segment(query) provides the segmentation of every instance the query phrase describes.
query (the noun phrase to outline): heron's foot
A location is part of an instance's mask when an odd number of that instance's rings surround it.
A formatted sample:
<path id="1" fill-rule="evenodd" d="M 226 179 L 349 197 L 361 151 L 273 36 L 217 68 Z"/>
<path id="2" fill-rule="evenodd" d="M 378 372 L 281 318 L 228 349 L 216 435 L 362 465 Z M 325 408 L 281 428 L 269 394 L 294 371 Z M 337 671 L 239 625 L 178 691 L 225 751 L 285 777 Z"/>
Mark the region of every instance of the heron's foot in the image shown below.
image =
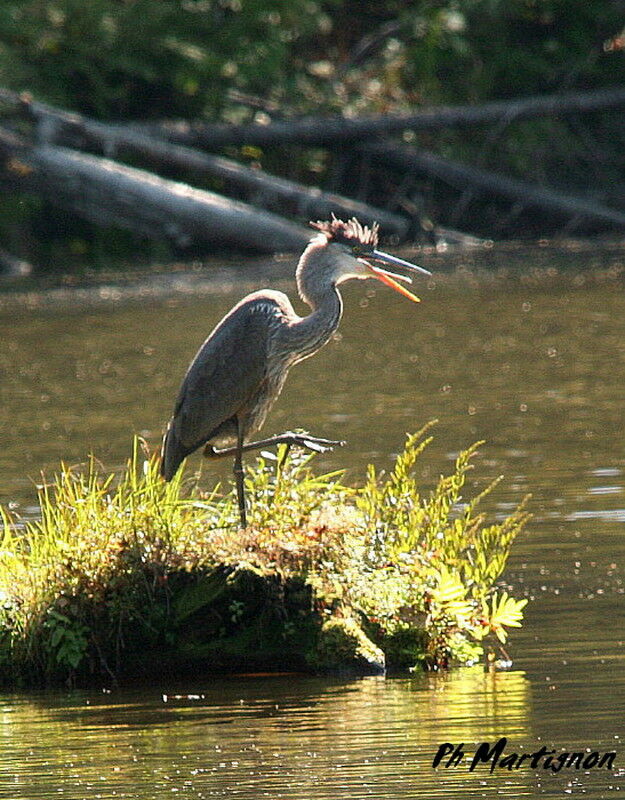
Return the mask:
<path id="1" fill-rule="evenodd" d="M 341 440 L 332 440 L 318 437 L 314 437 L 302 432 L 295 432 L 289 431 L 285 433 L 275 437 L 275 444 L 286 444 L 290 446 L 297 446 L 305 448 L 315 452 L 323 453 L 333 449 L 334 447 L 343 446 L 347 443 Z"/>
<path id="2" fill-rule="evenodd" d="M 298 446 L 317 452 L 323 453 L 337 446 L 343 446 L 346 442 L 338 440 L 332 440 L 311 436 L 304 432 L 296 432 L 288 431 L 288 432 L 270 437 L 259 441 L 246 443 L 242 445 L 240 452 L 247 452 L 286 443 L 287 447 Z M 219 449 L 210 444 L 206 444 L 203 451 L 204 458 L 215 459 L 236 455 L 237 447 L 231 447 Z"/>

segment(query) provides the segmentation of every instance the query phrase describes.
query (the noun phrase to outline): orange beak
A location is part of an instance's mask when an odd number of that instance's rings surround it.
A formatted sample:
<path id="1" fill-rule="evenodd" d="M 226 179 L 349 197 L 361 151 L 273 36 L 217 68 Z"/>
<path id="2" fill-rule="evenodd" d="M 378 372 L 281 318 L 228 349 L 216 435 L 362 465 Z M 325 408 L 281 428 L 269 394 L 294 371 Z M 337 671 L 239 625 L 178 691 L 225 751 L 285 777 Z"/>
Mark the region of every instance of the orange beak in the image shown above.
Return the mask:
<path id="1" fill-rule="evenodd" d="M 414 302 L 420 302 L 420 298 L 411 292 L 399 283 L 398 280 L 402 280 L 406 282 L 411 282 L 410 278 L 387 271 L 369 264 L 368 265 L 373 277 Z"/>
<path id="2" fill-rule="evenodd" d="M 412 283 L 411 278 L 403 275 L 390 272 L 379 267 L 373 266 L 369 261 L 364 258 L 359 258 L 360 263 L 365 264 L 371 272 L 371 276 L 390 287 L 396 291 L 414 302 L 420 302 L 420 298 L 415 295 L 397 281 Z M 427 270 L 404 260 L 374 249 L 369 257 L 377 260 L 400 265 L 413 271 L 431 275 L 431 273 Z"/>

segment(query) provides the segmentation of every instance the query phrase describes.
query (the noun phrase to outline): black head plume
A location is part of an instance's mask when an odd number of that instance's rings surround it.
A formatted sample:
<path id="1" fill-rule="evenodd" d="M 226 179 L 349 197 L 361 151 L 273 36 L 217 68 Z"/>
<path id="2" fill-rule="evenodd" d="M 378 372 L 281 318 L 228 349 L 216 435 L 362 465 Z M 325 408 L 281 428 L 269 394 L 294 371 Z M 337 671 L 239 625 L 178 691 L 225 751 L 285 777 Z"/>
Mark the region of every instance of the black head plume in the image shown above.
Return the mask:
<path id="1" fill-rule="evenodd" d="M 378 243 L 378 235 L 379 227 L 378 223 L 373 223 L 371 228 L 364 226 L 354 217 L 347 221 L 340 220 L 333 215 L 331 220 L 325 221 L 310 222 L 310 225 L 324 234 L 327 238 L 329 242 L 334 242 L 352 247 L 359 246 L 372 250 L 376 248 Z"/>

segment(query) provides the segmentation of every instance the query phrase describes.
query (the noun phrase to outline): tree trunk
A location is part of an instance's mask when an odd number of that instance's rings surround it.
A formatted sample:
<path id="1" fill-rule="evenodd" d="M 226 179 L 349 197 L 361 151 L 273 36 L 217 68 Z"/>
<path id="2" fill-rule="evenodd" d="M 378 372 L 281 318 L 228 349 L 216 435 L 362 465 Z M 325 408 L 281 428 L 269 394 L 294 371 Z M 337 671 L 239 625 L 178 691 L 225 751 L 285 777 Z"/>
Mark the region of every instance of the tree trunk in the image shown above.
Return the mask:
<path id="1" fill-rule="evenodd" d="M 474 189 L 483 194 L 497 195 L 528 207 L 538 208 L 548 212 L 571 218 L 578 218 L 598 226 L 625 229 L 625 214 L 593 202 L 496 174 L 474 167 L 452 162 L 430 152 L 386 142 L 374 142 L 360 145 L 359 149 L 374 156 L 379 161 L 404 171 L 410 170 L 414 172 L 436 177 L 461 190 Z"/>
<path id="2" fill-rule="evenodd" d="M 103 226 L 118 226 L 150 238 L 165 238 L 182 247 L 197 243 L 209 244 L 220 243 L 268 252 L 301 250 L 310 237 L 306 228 L 254 207 L 176 182 L 102 158 L 54 146 L 29 147 L 20 138 L 9 132 L 0 130 L 0 153 L 3 163 L 3 179 L 18 190 L 37 191 L 50 203 Z"/>
<path id="3" fill-rule="evenodd" d="M 479 105 L 425 108 L 405 114 L 386 114 L 350 119 L 339 116 L 325 117 L 311 117 L 290 121 L 278 121 L 265 125 L 236 125 L 180 122 L 134 125 L 137 130 L 181 144 L 213 149 L 229 145 L 245 144 L 263 146 L 288 143 L 310 146 L 321 146 L 399 134 L 406 130 L 428 131 L 520 120 L 544 116 L 594 111 L 625 105 L 625 88 L 616 87 L 589 92 L 572 92 L 558 95 L 536 96 L 508 101 L 489 102 Z"/>
<path id="4" fill-rule="evenodd" d="M 306 186 L 247 167 L 227 158 L 209 154 L 147 135 L 125 125 L 105 124 L 72 112 L 63 111 L 7 90 L 0 89 L 0 101 L 17 107 L 38 124 L 38 137 L 41 144 L 57 144 L 76 149 L 97 149 L 110 158 L 126 156 L 140 157 L 156 167 L 185 169 L 197 175 L 217 179 L 229 187 L 244 191 L 247 195 L 246 200 L 254 205 L 288 216 L 309 219 L 327 219 L 333 214 L 340 217 L 356 217 L 364 224 L 379 223 L 384 234 L 405 238 L 409 223 L 404 217 L 337 194 Z"/>

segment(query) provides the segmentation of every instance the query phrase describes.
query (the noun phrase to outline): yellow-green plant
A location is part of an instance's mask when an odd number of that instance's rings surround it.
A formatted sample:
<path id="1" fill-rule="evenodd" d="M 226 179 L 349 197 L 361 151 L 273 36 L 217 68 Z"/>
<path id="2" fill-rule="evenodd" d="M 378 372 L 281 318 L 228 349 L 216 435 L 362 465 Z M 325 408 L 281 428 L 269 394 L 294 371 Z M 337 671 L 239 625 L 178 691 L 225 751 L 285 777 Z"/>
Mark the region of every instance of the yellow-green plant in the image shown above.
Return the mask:
<path id="1" fill-rule="evenodd" d="M 488 524 L 476 507 L 498 481 L 472 499 L 464 499 L 466 474 L 477 451 L 477 444 L 459 454 L 453 471 L 428 492 L 421 493 L 414 477 L 415 462 L 431 439 L 428 425 L 409 439 L 388 476 L 370 469 L 363 488 L 345 487 L 338 472 L 317 476 L 310 468 L 311 456 L 280 449 L 276 459 L 264 455 L 246 474 L 248 494 L 252 501 L 248 529 L 237 532 L 237 507 L 235 491 L 203 493 L 195 486 L 188 489 L 180 476 L 168 484 L 159 477 L 157 457 L 144 455 L 138 439 L 122 475 L 104 475 L 93 457 L 81 470 L 63 467 L 51 482 L 44 481 L 39 493 L 41 519 L 20 525 L 0 508 L 0 664 L 34 676 L 68 674 L 98 660 L 105 669 L 120 662 L 124 653 L 152 646 L 175 646 L 179 629 L 245 571 L 283 586 L 293 580 L 311 591 L 311 613 L 357 619 L 382 648 L 391 641 L 420 643 L 411 651 L 413 660 L 445 665 L 452 656 L 465 663 L 479 656 L 482 640 L 491 632 L 503 644 L 508 626 L 519 626 L 525 602 L 496 591 L 495 583 L 503 571 L 513 539 L 528 519 L 523 503 L 501 523 Z M 229 596 L 224 611 L 227 626 L 247 624 L 249 611 L 245 597 Z M 285 636 L 295 624 L 285 621 Z"/>
<path id="2" fill-rule="evenodd" d="M 427 657 L 432 663 L 445 662 L 453 656 L 466 660 L 476 659 L 483 650 L 477 643 L 493 631 L 501 643 L 505 641 L 505 627 L 518 625 L 526 602 L 503 595 L 500 603 L 496 601 L 495 583 L 504 570 L 513 540 L 527 522 L 526 497 L 502 523 L 487 525 L 485 514 L 478 511 L 479 503 L 495 488 L 502 478 L 497 478 L 473 498 L 465 498 L 466 477 L 482 441 L 458 453 L 452 473 L 441 477 L 433 490 L 422 497 L 414 473 L 415 463 L 433 438 L 428 434 L 434 420 L 407 438 L 405 447 L 388 476 L 377 475 L 374 467 L 369 466 L 367 482 L 359 494 L 358 505 L 364 515 L 370 546 L 366 553 L 364 577 L 373 583 L 379 608 L 381 595 L 387 598 L 384 625 L 388 630 L 409 627 L 418 613 L 425 615 L 423 625 L 431 633 Z M 368 597 L 373 593 L 365 589 L 362 596 Z M 486 600 L 493 595 L 491 606 Z"/>

